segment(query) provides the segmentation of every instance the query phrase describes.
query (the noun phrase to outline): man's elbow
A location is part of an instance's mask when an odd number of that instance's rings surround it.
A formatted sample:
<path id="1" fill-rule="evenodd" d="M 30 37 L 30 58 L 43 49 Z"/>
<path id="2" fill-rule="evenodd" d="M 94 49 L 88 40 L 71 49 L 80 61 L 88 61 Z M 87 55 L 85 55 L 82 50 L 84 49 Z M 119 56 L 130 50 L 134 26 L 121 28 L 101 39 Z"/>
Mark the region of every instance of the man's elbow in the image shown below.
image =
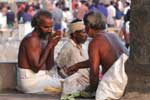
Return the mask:
<path id="1" fill-rule="evenodd" d="M 40 69 L 39 67 L 34 68 L 36 67 L 31 67 L 31 69 L 34 73 L 38 73 Z"/>
<path id="2" fill-rule="evenodd" d="M 38 73 L 40 71 L 37 69 L 33 69 L 31 70 L 35 73 Z"/>
<path id="3" fill-rule="evenodd" d="M 56 63 L 48 63 L 47 65 L 46 63 L 46 68 L 47 70 L 51 70 L 52 68 L 55 64 Z"/>

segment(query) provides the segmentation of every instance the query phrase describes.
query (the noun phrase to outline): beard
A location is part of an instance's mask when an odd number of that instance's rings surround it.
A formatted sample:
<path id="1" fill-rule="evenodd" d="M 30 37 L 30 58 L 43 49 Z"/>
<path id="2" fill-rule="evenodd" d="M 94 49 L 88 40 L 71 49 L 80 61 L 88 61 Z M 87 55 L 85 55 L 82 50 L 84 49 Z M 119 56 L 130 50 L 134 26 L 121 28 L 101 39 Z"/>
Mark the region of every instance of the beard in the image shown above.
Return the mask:
<path id="1" fill-rule="evenodd" d="M 78 43 L 82 44 L 86 42 L 87 38 L 86 36 L 86 38 L 78 39 L 77 38 Z"/>
<path id="2" fill-rule="evenodd" d="M 51 32 L 47 32 L 45 33 L 40 33 L 40 37 L 43 39 L 47 40 L 52 33 Z"/>

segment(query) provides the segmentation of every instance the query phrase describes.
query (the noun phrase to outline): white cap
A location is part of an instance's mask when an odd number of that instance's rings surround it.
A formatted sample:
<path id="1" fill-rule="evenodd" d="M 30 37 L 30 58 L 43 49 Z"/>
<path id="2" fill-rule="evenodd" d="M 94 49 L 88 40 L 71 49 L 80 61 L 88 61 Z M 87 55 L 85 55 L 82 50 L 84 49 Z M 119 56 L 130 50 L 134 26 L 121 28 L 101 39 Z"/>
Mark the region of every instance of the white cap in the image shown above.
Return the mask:
<path id="1" fill-rule="evenodd" d="M 76 31 L 85 29 L 85 25 L 84 25 L 83 21 L 80 21 L 72 23 L 69 25 L 69 33 L 74 33 Z"/>

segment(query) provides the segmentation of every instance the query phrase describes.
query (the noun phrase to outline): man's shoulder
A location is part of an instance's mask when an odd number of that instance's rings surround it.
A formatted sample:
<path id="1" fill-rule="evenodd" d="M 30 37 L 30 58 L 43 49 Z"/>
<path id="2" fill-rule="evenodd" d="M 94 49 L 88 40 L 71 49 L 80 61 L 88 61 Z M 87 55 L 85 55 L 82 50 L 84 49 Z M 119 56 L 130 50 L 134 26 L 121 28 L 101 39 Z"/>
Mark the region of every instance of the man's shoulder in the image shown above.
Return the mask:
<path id="1" fill-rule="evenodd" d="M 39 40 L 39 37 L 36 35 L 32 35 L 34 34 L 30 33 L 26 35 L 22 41 L 23 42 L 31 43 Z"/>
<path id="2" fill-rule="evenodd" d="M 36 32 L 32 32 L 30 33 L 26 36 L 26 37 L 30 39 L 39 39 L 39 34 Z"/>
<path id="3" fill-rule="evenodd" d="M 108 42 L 106 37 L 104 36 L 106 35 L 101 34 L 103 35 L 99 35 L 94 38 L 90 43 L 91 47 L 92 45 L 97 47 L 101 47 L 105 46 Z"/>
<path id="4" fill-rule="evenodd" d="M 73 45 L 71 41 L 69 39 L 64 45 L 62 48 L 62 49 L 66 49 L 67 50 L 73 48 Z"/>
<path id="5" fill-rule="evenodd" d="M 97 43 L 99 43 L 100 41 L 100 43 L 104 41 L 105 40 L 105 36 L 103 34 L 99 34 L 94 38 L 93 38 L 92 42 Z"/>
<path id="6" fill-rule="evenodd" d="M 99 46 L 101 42 L 99 41 L 101 41 L 100 38 L 101 37 L 97 37 L 93 38 L 89 44 L 89 47 L 95 47 L 93 48 L 97 47 L 98 44 Z"/>

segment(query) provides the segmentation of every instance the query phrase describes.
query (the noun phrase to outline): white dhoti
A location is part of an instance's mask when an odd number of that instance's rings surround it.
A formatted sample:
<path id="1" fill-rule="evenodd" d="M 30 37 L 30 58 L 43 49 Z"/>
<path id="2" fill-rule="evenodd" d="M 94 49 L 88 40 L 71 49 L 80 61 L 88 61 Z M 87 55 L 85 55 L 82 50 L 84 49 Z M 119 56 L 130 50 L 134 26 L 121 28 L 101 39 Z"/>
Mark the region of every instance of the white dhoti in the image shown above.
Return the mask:
<path id="1" fill-rule="evenodd" d="M 61 88 L 61 84 L 60 82 L 61 78 L 57 75 L 56 74 L 54 75 L 49 75 L 49 72 L 45 70 L 42 70 L 37 73 L 34 73 L 32 70 L 28 69 L 18 68 L 17 66 L 17 89 L 25 93 L 32 93 L 45 92 L 44 90 L 47 88 L 51 87 L 56 88 Z"/>
<path id="2" fill-rule="evenodd" d="M 125 72 L 125 69 L 124 64 L 128 58 L 129 57 L 125 54 L 122 54 L 119 58 L 111 67 L 104 75 L 102 79 L 99 83 L 98 88 L 96 92 L 96 100 L 103 100 L 116 99 L 120 99 L 124 92 L 125 88 L 127 84 L 128 78 Z"/>
<path id="3" fill-rule="evenodd" d="M 68 77 L 64 80 L 63 89 L 63 94 L 69 94 L 78 92 L 82 91 L 87 87 L 89 86 L 89 72 L 87 68 L 85 69 L 80 69 L 79 71 L 72 75 Z"/>
<path id="4" fill-rule="evenodd" d="M 79 62 L 81 62 L 87 60 L 86 56 L 85 55 L 84 51 L 81 45 L 77 45 L 73 40 L 69 39 L 68 42 L 67 41 L 65 45 L 64 45 L 59 53 L 58 57 L 56 59 L 57 64 L 61 70 L 61 75 L 64 76 L 65 76 L 63 87 L 63 94 L 69 94 L 82 91 L 83 90 L 88 86 L 89 86 L 89 72 L 87 68 L 81 69 L 80 69 L 74 74 L 70 76 L 67 75 L 63 69 L 63 68 L 67 68 Z M 74 26 L 75 25 L 71 26 L 74 27 Z"/>

